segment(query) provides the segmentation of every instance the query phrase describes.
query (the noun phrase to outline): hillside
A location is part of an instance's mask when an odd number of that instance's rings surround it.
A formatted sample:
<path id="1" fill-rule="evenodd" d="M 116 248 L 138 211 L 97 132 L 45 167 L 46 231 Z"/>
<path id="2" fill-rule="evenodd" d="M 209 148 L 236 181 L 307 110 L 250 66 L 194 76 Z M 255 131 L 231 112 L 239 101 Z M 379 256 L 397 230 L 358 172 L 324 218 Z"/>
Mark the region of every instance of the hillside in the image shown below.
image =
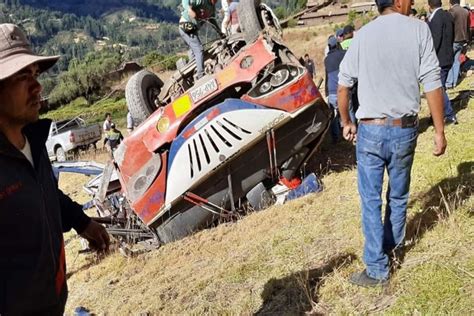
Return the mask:
<path id="1" fill-rule="evenodd" d="M 83 306 L 98 314 L 122 315 L 131 314 L 305 314 L 361 314 L 376 313 L 399 314 L 472 314 L 474 297 L 474 200 L 472 194 L 474 183 L 473 165 L 474 151 L 472 128 L 474 124 L 474 103 L 470 97 L 474 79 L 468 76 L 456 90 L 450 92 L 461 124 L 447 127 L 448 151 L 442 158 L 432 157 L 433 128 L 429 126 L 426 100 L 422 105 L 420 133 L 413 169 L 407 231 L 406 256 L 386 289 L 361 289 L 348 284 L 347 276 L 363 267 L 361 253 L 363 238 L 360 229 L 360 217 L 353 146 L 347 143 L 333 145 L 328 141 L 324 143 L 312 166 L 324 184 L 324 192 L 312 194 L 282 206 L 276 206 L 248 216 L 235 223 L 217 226 L 133 259 L 123 257 L 116 252 L 99 259 L 94 254 L 78 255 L 79 241 L 72 232 L 66 236 L 66 246 L 70 294 L 66 313 L 71 314 L 75 307 Z M 299 52 L 308 51 L 316 57 L 324 48 L 325 28 L 289 30 L 285 37 L 290 46 Z M 66 175 L 60 179 L 60 186 L 80 202 L 84 202 L 86 197 L 78 184 L 85 181 L 87 177 Z"/>
<path id="2" fill-rule="evenodd" d="M 100 17 L 111 12 L 129 9 L 135 10 L 141 16 L 151 17 L 161 21 L 175 21 L 177 17 L 177 4 L 181 1 L 173 0 L 156 0 L 154 1 L 140 0 L 66 0 L 62 1 L 58 0 L 7 0 L 2 2 L 16 6 L 29 6 L 38 9 L 53 11 L 58 11 L 64 14 L 73 14 L 79 16 L 85 16 Z"/>

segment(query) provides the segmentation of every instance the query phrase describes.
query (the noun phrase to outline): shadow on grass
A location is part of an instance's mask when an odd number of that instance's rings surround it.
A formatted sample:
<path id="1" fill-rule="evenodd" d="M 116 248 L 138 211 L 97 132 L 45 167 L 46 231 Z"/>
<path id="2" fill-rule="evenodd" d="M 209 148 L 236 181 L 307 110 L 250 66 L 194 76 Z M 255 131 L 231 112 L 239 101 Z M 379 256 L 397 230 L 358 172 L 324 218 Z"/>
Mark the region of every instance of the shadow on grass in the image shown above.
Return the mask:
<path id="1" fill-rule="evenodd" d="M 321 266 L 313 269 L 298 272 L 281 279 L 270 279 L 265 285 L 262 294 L 263 303 L 259 311 L 256 312 L 255 315 L 278 315 L 287 314 L 291 315 L 300 314 L 313 310 L 314 305 L 318 300 L 318 292 L 320 287 L 324 282 L 325 277 L 332 272 L 349 264 L 357 257 L 351 253 L 345 253 L 332 258 L 327 262 Z"/>
<path id="2" fill-rule="evenodd" d="M 88 269 L 93 266 L 97 265 L 107 256 L 105 255 L 101 255 L 93 254 L 93 257 L 87 258 L 87 262 L 81 266 L 76 269 L 72 271 L 68 271 L 66 274 L 66 280 L 67 280 L 73 275 L 80 272 Z"/>
<path id="3" fill-rule="evenodd" d="M 457 168 L 458 174 L 456 177 L 446 178 L 436 184 L 427 191 L 411 199 L 412 201 L 408 207 L 412 207 L 415 201 L 422 201 L 421 209 L 424 211 L 417 214 L 408 222 L 406 232 L 406 238 L 408 246 L 405 247 L 404 252 L 408 252 L 412 248 L 421 240 L 426 232 L 434 228 L 440 220 L 450 216 L 453 212 L 469 198 L 473 192 L 474 184 L 474 161 L 460 163 Z M 472 209 L 468 215 L 474 216 L 474 212 Z"/>
<path id="4" fill-rule="evenodd" d="M 355 146 L 348 142 L 343 140 L 336 144 L 332 143 L 331 140 L 330 133 L 328 132 L 317 153 L 311 158 L 306 167 L 306 173 L 309 173 L 308 170 L 314 171 L 321 177 L 327 174 L 335 172 L 337 173 L 350 170 L 356 167 L 356 163 Z"/>
<path id="5" fill-rule="evenodd" d="M 467 106 L 472 95 L 473 91 L 471 90 L 461 90 L 463 91 L 459 91 L 457 96 L 453 99 L 451 99 L 451 104 L 455 113 L 457 113 L 463 109 L 467 108 Z M 431 118 L 432 117 L 428 116 L 420 119 L 419 124 L 419 132 L 420 134 L 426 131 L 432 124 Z M 462 124 L 462 122 L 459 123 Z"/>

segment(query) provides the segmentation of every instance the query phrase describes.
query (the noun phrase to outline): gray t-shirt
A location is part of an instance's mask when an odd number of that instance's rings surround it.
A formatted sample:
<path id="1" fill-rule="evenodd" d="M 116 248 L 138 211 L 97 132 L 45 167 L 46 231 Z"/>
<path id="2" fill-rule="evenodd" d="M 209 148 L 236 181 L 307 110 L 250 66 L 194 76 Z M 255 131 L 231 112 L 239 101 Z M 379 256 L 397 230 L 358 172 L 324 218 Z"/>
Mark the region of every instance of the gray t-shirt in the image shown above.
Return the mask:
<path id="1" fill-rule="evenodd" d="M 357 119 L 370 118 L 382 118 L 387 117 L 396 118 L 418 114 L 420 107 L 420 82 L 424 87 L 424 91 L 428 92 L 441 87 L 439 63 L 434 49 L 431 33 L 427 24 L 417 19 L 407 17 L 397 13 L 380 16 L 366 25 L 357 32 L 340 66 L 339 79 L 339 86 L 352 87 L 358 80 L 358 90 L 359 108 L 356 114 Z"/>

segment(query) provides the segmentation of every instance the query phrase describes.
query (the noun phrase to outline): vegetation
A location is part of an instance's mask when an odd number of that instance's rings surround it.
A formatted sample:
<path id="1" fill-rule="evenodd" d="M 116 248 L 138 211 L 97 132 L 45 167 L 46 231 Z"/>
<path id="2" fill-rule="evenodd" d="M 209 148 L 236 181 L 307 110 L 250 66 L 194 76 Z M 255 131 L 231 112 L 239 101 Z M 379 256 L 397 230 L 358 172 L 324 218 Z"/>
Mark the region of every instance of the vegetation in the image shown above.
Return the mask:
<path id="1" fill-rule="evenodd" d="M 49 102 L 52 106 L 70 102 L 80 96 L 84 96 L 89 103 L 93 102 L 99 93 L 108 90 L 104 83 L 108 73 L 118 68 L 121 62 L 120 54 L 105 52 L 103 53 L 90 53 L 81 61 L 75 59 L 71 61 L 68 71 L 59 75 L 56 81 L 56 84 L 49 94 Z"/>
<path id="2" fill-rule="evenodd" d="M 176 70 L 176 63 L 180 58 L 184 58 L 188 62 L 188 56 L 182 55 L 176 54 L 178 55 L 166 55 L 160 54 L 155 51 L 149 53 L 143 57 L 142 62 L 143 66 L 148 67 L 153 67 L 158 70 Z"/>
<path id="3" fill-rule="evenodd" d="M 118 95 L 118 96 L 101 100 L 91 105 L 85 98 L 81 97 L 74 100 L 68 104 L 58 109 L 52 110 L 47 113 L 42 115 L 42 118 L 48 118 L 56 121 L 57 120 L 71 119 L 77 116 L 79 116 L 84 119 L 88 123 L 94 123 L 103 122 L 106 113 L 111 113 L 114 120 L 114 122 L 125 120 L 127 112 L 126 102 L 123 95 Z"/>
<path id="4" fill-rule="evenodd" d="M 272 6 L 274 7 L 274 12 L 279 19 L 282 19 L 287 17 L 305 8 L 307 3 L 307 0 L 285 0 L 281 1 L 265 1 L 268 3 Z"/>
<path id="5" fill-rule="evenodd" d="M 112 4 L 99 1 L 94 2 L 108 7 L 109 11 L 102 16 L 98 16 L 96 12 L 91 11 L 89 15 L 81 15 L 72 10 L 59 11 L 51 10 L 53 8 L 65 9 L 59 4 L 67 2 L 52 1 L 39 5 L 41 1 L 0 0 L 0 23 L 15 23 L 22 27 L 32 43 L 35 50 L 44 54 L 60 55 L 62 57 L 53 70 L 56 73 L 67 70 L 69 66 L 69 62 L 74 59 L 81 60 L 90 52 L 98 50 L 117 48 L 124 59 L 128 60 L 140 57 L 151 51 L 156 51 L 166 54 L 174 53 L 178 49 L 182 49 L 184 45 L 179 37 L 178 30 L 175 23 L 179 17 L 174 10 L 165 11 L 163 6 L 158 6 L 158 2 L 152 5 L 154 10 L 144 12 L 140 2 L 145 6 L 146 1 L 135 1 L 134 7 L 128 7 L 124 4 L 118 11 L 112 11 Z M 88 9 L 92 11 L 94 7 L 92 4 Z M 77 9 L 81 13 L 82 7 Z"/>

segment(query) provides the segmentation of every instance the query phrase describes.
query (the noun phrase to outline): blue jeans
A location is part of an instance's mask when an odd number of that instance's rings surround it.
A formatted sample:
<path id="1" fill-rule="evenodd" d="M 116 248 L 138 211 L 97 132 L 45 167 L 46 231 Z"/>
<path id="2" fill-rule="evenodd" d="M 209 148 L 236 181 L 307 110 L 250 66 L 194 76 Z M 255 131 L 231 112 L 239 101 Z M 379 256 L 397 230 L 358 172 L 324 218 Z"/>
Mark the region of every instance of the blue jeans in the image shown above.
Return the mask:
<path id="1" fill-rule="evenodd" d="M 189 33 L 184 32 L 180 27 L 179 30 L 180 35 L 188 46 L 190 48 L 189 55 L 190 60 L 195 59 L 196 63 L 196 78 L 201 78 L 204 74 L 204 62 L 203 47 L 197 32 Z"/>
<path id="2" fill-rule="evenodd" d="M 363 256 L 368 276 L 380 280 L 389 278 L 389 261 L 388 254 L 396 248 L 402 245 L 405 236 L 406 214 L 407 203 L 409 195 L 410 175 L 418 133 L 418 126 L 406 128 L 388 126 L 370 125 L 361 122 L 358 127 L 356 148 L 358 177 L 358 188 L 361 199 L 362 217 L 362 227 L 365 239 L 364 252 Z M 389 179 L 386 197 L 387 203 L 383 222 L 381 213 L 382 203 L 381 196 L 385 169 Z"/>
<path id="3" fill-rule="evenodd" d="M 446 87 L 450 88 L 454 88 L 457 84 L 458 79 L 460 70 L 460 63 L 459 58 L 462 50 L 463 44 L 464 43 L 456 43 L 456 41 L 453 45 L 454 55 L 454 59 L 453 64 L 448 74 L 447 80 L 446 83 Z"/>
<path id="4" fill-rule="evenodd" d="M 449 66 L 447 67 L 442 67 L 441 70 L 441 82 L 443 87 L 444 107 L 444 117 L 451 120 L 456 118 L 456 116 L 451 104 L 450 100 L 446 92 L 446 83 L 449 71 L 450 71 L 450 67 Z"/>

